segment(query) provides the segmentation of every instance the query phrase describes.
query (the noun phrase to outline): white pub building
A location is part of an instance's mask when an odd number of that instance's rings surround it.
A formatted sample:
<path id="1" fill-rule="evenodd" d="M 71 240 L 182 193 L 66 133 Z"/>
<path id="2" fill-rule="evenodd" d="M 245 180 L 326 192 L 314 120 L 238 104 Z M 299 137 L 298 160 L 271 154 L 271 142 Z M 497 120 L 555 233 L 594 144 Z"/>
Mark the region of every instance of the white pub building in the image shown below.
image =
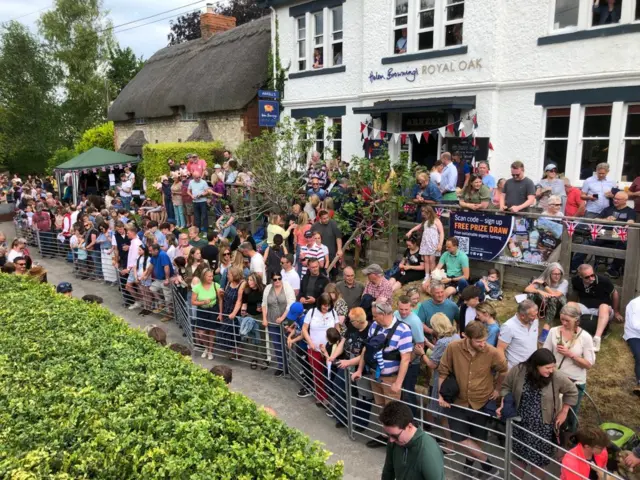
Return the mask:
<path id="1" fill-rule="evenodd" d="M 552 162 L 576 183 L 592 174 L 596 163 L 609 162 L 611 179 L 629 183 L 640 174 L 640 0 L 320 0 L 312 1 L 262 0 L 262 4 L 272 7 L 273 33 L 277 16 L 280 54 L 283 67 L 289 65 L 283 104 L 284 115 L 299 119 L 325 116 L 327 125 L 342 125 L 334 146 L 345 160 L 371 152 L 373 142 L 362 141 L 361 123 L 368 125 L 363 133 L 373 136 L 385 131 L 391 157 L 397 159 L 404 150 L 413 162 L 431 167 L 441 151 L 460 149 L 467 158 L 488 159 L 495 178 L 508 176 L 511 161 L 524 161 L 527 175 L 535 180 L 541 178 L 545 164 Z M 440 128 L 461 120 L 465 134 L 477 136 L 473 149 L 470 138 L 460 138 L 457 122 L 453 132 Z M 318 149 L 324 148 L 325 135 L 318 131 Z M 426 141 L 423 131 L 431 131 Z"/>

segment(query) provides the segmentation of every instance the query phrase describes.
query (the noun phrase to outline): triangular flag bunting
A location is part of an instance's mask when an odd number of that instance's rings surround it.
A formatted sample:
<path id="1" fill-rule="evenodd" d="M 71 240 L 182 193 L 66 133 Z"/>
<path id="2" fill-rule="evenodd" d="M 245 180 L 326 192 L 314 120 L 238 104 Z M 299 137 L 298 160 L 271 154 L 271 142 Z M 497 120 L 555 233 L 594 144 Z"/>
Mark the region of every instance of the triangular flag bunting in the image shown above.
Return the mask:
<path id="1" fill-rule="evenodd" d="M 365 129 L 367 125 L 365 123 L 361 122 L 360 125 L 360 131 L 361 133 L 364 132 Z"/>
<path id="2" fill-rule="evenodd" d="M 429 131 L 426 131 L 422 133 L 422 137 L 424 138 L 426 144 L 427 143 L 429 142 L 430 133 Z"/>
<path id="3" fill-rule="evenodd" d="M 466 138 L 466 135 L 463 129 L 460 129 L 459 134 L 460 137 L 462 138 Z"/>
<path id="4" fill-rule="evenodd" d="M 398 133 L 394 133 L 393 136 L 394 142 L 397 143 L 400 137 L 400 134 Z"/>
<path id="5" fill-rule="evenodd" d="M 476 147 L 476 140 L 475 131 L 474 134 L 472 136 L 472 146 Z"/>
<path id="6" fill-rule="evenodd" d="M 596 240 L 603 227 L 602 225 L 595 224 L 591 224 L 590 226 L 590 230 L 591 236 L 593 240 Z"/>
<path id="7" fill-rule="evenodd" d="M 380 133 L 380 139 L 386 140 L 386 138 L 387 132 L 383 130 L 381 130 Z"/>
<path id="8" fill-rule="evenodd" d="M 475 128 L 478 128 L 477 115 L 478 114 L 474 114 L 472 118 L 473 122 Z"/>
<path id="9" fill-rule="evenodd" d="M 618 236 L 621 241 L 625 242 L 627 241 L 628 227 L 614 227 L 613 232 Z"/>
<path id="10" fill-rule="evenodd" d="M 564 222 L 567 228 L 567 232 L 570 238 L 572 237 L 578 224 L 578 222 L 564 221 L 566 222 Z"/>
<path id="11" fill-rule="evenodd" d="M 422 133 L 414 133 L 413 135 L 415 136 L 417 143 L 421 143 Z"/>
<path id="12" fill-rule="evenodd" d="M 453 134 L 454 132 L 454 124 L 448 124 L 450 125 L 446 125 L 448 126 L 446 127 L 449 132 Z"/>
<path id="13" fill-rule="evenodd" d="M 401 133 L 400 136 L 401 144 L 405 144 L 407 140 L 407 133 Z"/>
<path id="14" fill-rule="evenodd" d="M 377 129 L 374 128 L 372 129 L 373 133 L 372 138 L 374 138 L 374 139 L 378 137 L 379 136 L 379 132 L 381 132 Z"/>
<path id="15" fill-rule="evenodd" d="M 435 212 L 438 217 L 441 217 L 444 211 L 444 209 L 440 207 L 438 207 L 434 209 Z"/>
<path id="16" fill-rule="evenodd" d="M 489 149 L 492 151 L 494 151 L 494 148 L 490 140 L 489 143 Z"/>
<path id="17" fill-rule="evenodd" d="M 442 127 L 438 129 L 438 132 L 441 137 L 444 138 L 446 134 L 446 127 Z"/>
<path id="18" fill-rule="evenodd" d="M 362 241 L 361 236 L 362 235 L 360 235 L 355 238 L 355 242 L 357 246 L 361 246 Z"/>

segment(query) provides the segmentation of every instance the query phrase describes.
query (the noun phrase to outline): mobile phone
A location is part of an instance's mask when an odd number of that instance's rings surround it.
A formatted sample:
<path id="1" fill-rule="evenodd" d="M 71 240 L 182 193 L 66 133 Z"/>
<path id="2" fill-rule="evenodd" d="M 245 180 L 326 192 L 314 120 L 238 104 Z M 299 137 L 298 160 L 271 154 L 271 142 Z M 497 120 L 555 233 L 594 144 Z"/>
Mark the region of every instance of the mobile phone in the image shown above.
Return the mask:
<path id="1" fill-rule="evenodd" d="M 599 198 L 599 194 L 593 194 L 594 199 L 598 199 Z"/>

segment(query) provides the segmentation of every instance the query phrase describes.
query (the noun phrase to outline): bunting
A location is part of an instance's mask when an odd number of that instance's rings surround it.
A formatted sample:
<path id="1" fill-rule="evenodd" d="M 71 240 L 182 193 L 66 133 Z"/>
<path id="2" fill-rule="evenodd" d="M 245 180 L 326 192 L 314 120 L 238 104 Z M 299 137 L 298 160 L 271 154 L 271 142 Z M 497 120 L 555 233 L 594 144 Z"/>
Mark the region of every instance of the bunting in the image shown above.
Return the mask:
<path id="1" fill-rule="evenodd" d="M 566 222 L 564 222 L 567 228 L 567 232 L 570 238 L 574 236 L 573 235 L 578 224 L 578 222 L 564 221 Z"/>
<path id="2" fill-rule="evenodd" d="M 602 225 L 595 224 L 591 224 L 590 226 L 590 230 L 591 236 L 593 240 L 596 240 L 600 232 L 602 231 L 603 227 Z"/>
<path id="3" fill-rule="evenodd" d="M 434 210 L 436 214 L 439 218 L 441 217 L 445 210 L 445 209 L 440 207 L 436 207 Z"/>
<path id="4" fill-rule="evenodd" d="M 613 232 L 618 236 L 621 241 L 625 242 L 627 241 L 628 227 L 614 227 Z"/>

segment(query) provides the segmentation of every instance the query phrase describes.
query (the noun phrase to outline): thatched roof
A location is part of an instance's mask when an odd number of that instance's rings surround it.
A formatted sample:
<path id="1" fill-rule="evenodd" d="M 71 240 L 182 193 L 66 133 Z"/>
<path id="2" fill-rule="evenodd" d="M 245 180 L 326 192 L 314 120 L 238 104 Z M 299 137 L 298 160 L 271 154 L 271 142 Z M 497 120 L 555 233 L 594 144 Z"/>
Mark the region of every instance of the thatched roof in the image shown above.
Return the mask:
<path id="1" fill-rule="evenodd" d="M 142 130 L 135 130 L 121 145 L 118 152 L 123 154 L 136 156 L 137 155 L 142 155 L 142 150 L 144 145 L 148 143 Z"/>
<path id="2" fill-rule="evenodd" d="M 206 121 L 207 120 L 201 120 L 198 125 L 187 139 L 186 141 L 189 142 L 193 141 L 210 142 L 214 140 L 210 130 Z"/>
<path id="3" fill-rule="evenodd" d="M 271 19 L 267 16 L 213 36 L 207 40 L 199 39 L 164 48 L 153 55 L 113 102 L 108 115 L 109 120 L 124 121 L 131 119 L 131 113 L 136 118 L 147 118 L 171 116 L 176 113 L 175 108 L 184 106 L 185 110 L 192 113 L 236 110 L 245 107 L 255 96 L 258 89 L 267 78 L 268 54 L 271 42 Z"/>

